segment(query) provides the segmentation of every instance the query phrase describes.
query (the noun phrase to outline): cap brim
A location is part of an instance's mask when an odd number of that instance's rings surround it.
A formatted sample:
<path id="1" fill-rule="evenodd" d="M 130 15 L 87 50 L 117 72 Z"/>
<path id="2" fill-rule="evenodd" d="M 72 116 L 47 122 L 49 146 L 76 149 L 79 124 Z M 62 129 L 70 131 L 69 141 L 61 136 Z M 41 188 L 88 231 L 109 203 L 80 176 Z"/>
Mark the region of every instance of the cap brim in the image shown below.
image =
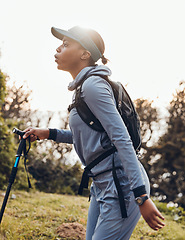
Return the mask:
<path id="1" fill-rule="evenodd" d="M 68 31 L 60 29 L 53 27 L 51 29 L 52 34 L 57 38 L 61 40 L 63 40 L 63 39 L 65 36 L 74 40 L 78 42 L 83 47 L 88 50 L 91 54 L 92 58 L 95 62 L 100 58 L 102 57 L 102 55 L 98 48 L 91 38 L 86 34 L 80 28 L 76 26 Z"/>
<path id="2" fill-rule="evenodd" d="M 60 29 L 53 27 L 51 29 L 52 34 L 57 38 L 61 40 L 63 40 L 63 39 L 65 36 L 70 38 L 74 40 L 79 40 L 75 38 L 70 32 Z"/>

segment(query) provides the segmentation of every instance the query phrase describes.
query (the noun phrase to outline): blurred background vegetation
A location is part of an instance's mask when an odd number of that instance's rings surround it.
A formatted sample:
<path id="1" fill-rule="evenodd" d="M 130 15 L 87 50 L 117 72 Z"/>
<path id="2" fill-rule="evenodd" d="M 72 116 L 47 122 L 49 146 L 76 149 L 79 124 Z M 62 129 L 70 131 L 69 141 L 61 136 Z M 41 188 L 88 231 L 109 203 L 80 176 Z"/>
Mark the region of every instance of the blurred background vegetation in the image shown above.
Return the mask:
<path id="1" fill-rule="evenodd" d="M 142 147 L 141 151 L 142 155 L 141 162 L 143 163 L 151 181 L 151 195 L 162 202 L 174 202 L 185 209 L 185 200 L 184 196 L 185 190 L 185 113 L 185 82 L 180 82 L 179 86 L 167 108 L 167 114 L 161 113 L 161 110 L 155 107 L 152 101 L 145 99 L 139 99 L 135 100 L 136 108 L 141 120 Z M 29 126 L 41 127 L 45 120 L 45 127 L 48 127 L 55 113 L 49 111 L 45 113 L 30 109 L 31 91 L 24 86 L 16 87 L 15 84 L 8 84 L 9 80 L 8 76 L 0 70 L 0 189 L 5 190 L 8 182 L 12 166 L 15 160 L 15 156 L 19 142 L 18 137 L 12 134 L 13 126 L 23 130 Z M 70 160 L 71 145 L 62 143 L 58 144 L 53 141 L 37 141 L 37 143 L 33 143 L 28 156 L 28 167 L 29 173 L 32 179 L 32 184 L 37 190 L 50 193 L 77 194 L 82 172 L 81 164 L 77 161 L 72 164 Z M 24 168 L 23 161 L 20 161 L 19 168 L 14 186 L 14 189 L 23 190 L 28 189 L 26 175 Z M 60 128 L 68 128 L 68 114 L 59 113 L 60 123 Z"/>

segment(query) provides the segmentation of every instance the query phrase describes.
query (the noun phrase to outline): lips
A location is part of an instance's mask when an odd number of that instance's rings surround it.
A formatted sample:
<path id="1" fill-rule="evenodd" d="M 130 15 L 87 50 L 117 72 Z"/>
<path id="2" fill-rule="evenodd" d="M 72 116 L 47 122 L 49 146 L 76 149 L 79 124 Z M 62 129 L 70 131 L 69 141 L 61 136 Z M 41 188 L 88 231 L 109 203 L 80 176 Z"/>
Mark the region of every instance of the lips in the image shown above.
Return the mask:
<path id="1" fill-rule="evenodd" d="M 55 62 L 57 62 L 58 61 L 56 53 L 54 56 L 55 58 Z"/>
<path id="2" fill-rule="evenodd" d="M 58 62 L 58 60 L 55 56 L 55 62 L 59 63 Z"/>

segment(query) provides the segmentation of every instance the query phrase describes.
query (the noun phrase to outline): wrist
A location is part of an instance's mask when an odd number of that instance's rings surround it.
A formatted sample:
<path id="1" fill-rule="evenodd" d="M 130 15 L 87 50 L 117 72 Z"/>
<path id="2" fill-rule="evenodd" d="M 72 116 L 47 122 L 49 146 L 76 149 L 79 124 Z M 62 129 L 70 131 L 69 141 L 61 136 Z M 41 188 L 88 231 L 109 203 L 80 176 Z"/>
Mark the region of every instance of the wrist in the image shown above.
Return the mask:
<path id="1" fill-rule="evenodd" d="M 48 139 L 49 137 L 49 133 L 50 133 L 49 129 L 45 129 L 45 131 L 44 129 L 45 133 L 44 136 L 45 134 L 45 139 Z"/>
<path id="2" fill-rule="evenodd" d="M 53 129 L 49 128 L 48 131 L 49 131 L 47 139 L 56 141 L 57 133 L 57 129 Z"/>
<path id="3" fill-rule="evenodd" d="M 135 200 L 136 204 L 140 206 L 144 204 L 145 201 L 149 199 L 148 195 L 146 194 L 144 194 L 140 196 L 135 198 Z"/>

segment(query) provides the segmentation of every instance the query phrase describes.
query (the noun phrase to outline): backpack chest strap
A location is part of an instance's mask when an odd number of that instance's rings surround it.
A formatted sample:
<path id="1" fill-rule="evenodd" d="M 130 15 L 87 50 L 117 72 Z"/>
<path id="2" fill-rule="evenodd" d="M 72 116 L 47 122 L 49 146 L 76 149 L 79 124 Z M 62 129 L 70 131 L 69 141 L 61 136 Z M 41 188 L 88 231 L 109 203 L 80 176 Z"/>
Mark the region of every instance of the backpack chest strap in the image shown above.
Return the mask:
<path id="1" fill-rule="evenodd" d="M 105 152 L 98 157 L 88 165 L 85 167 L 82 177 L 78 192 L 79 195 L 82 195 L 84 187 L 85 188 L 86 188 L 87 190 L 89 181 L 89 176 L 91 169 L 107 157 L 111 155 L 113 153 L 117 151 L 115 146 L 109 150 Z"/>

